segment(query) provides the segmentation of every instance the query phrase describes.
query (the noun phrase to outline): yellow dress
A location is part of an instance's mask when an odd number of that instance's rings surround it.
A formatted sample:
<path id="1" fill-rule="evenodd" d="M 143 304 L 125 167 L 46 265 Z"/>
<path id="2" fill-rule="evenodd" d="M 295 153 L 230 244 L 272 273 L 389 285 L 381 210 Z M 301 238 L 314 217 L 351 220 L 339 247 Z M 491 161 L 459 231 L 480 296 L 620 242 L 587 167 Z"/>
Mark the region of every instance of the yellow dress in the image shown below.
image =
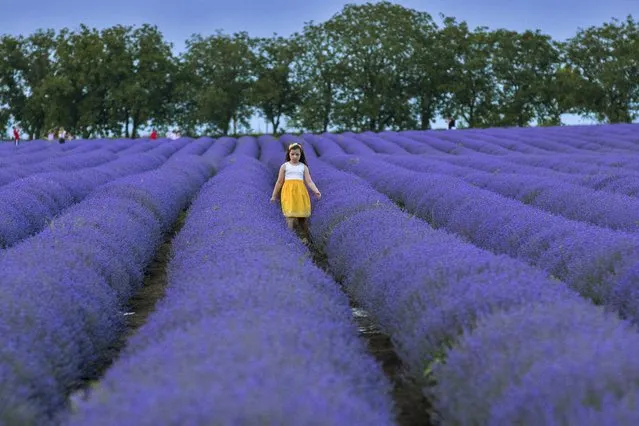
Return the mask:
<path id="1" fill-rule="evenodd" d="M 302 162 L 295 165 L 288 162 L 285 165 L 285 178 L 280 195 L 282 211 L 285 217 L 306 218 L 311 215 L 311 206 L 309 194 L 303 179 L 305 166 Z"/>

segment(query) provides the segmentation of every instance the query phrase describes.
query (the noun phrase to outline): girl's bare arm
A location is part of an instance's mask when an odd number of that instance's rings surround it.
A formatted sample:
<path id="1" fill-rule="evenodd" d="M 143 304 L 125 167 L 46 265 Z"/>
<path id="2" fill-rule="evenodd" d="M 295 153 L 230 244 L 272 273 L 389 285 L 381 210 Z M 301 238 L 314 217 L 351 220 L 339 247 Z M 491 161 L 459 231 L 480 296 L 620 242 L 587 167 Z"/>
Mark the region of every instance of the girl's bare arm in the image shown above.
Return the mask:
<path id="1" fill-rule="evenodd" d="M 304 179 L 306 183 L 311 190 L 318 198 L 322 196 L 319 190 L 312 180 L 308 167 L 304 167 Z"/>
<path id="2" fill-rule="evenodd" d="M 271 201 L 275 200 L 280 191 L 284 181 L 285 173 L 285 165 L 281 165 L 278 175 L 278 177 L 272 194 Z"/>

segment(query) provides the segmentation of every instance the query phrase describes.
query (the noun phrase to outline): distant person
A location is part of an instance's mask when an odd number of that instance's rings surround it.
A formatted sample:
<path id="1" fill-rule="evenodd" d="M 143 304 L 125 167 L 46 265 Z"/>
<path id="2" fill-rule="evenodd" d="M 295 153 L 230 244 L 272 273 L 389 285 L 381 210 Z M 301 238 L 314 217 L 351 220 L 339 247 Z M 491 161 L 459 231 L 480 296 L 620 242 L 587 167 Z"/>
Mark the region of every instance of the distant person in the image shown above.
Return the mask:
<path id="1" fill-rule="evenodd" d="M 59 144 L 64 144 L 66 141 L 67 132 L 63 129 L 65 128 L 60 128 L 58 131 L 58 140 Z"/>
<path id="2" fill-rule="evenodd" d="M 158 134 L 156 130 L 154 128 L 151 133 L 150 138 L 152 140 L 156 140 L 158 136 Z"/>
<path id="3" fill-rule="evenodd" d="M 55 133 L 54 130 L 50 130 L 48 133 L 47 137 L 48 141 L 54 141 L 55 137 Z"/>
<path id="4" fill-rule="evenodd" d="M 15 144 L 15 146 L 18 146 L 20 139 L 20 134 L 19 130 L 17 126 L 14 126 L 13 129 L 13 136 Z"/>
<path id="5" fill-rule="evenodd" d="M 451 130 L 455 129 L 456 127 L 456 123 L 455 119 L 451 117 L 452 118 L 448 118 L 448 129 Z"/>
<path id="6" fill-rule="evenodd" d="M 310 236 L 308 228 L 308 219 L 311 214 L 311 207 L 309 194 L 305 184 L 312 190 L 317 199 L 321 199 L 321 193 L 312 180 L 309 171 L 301 144 L 297 143 L 289 144 L 286 155 L 286 162 L 280 167 L 277 180 L 270 201 L 274 203 L 279 193 L 282 211 L 289 229 L 294 230 L 297 223 L 303 232 L 303 236 L 302 240 L 305 244 L 309 244 Z"/>

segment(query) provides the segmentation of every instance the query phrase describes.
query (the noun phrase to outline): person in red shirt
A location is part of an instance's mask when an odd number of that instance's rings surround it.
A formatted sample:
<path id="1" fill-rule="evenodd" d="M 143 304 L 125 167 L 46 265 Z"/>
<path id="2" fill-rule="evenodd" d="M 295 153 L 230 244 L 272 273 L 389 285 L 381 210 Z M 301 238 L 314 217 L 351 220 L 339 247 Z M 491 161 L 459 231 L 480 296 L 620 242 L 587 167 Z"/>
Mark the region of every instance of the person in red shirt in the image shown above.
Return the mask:
<path id="1" fill-rule="evenodd" d="M 18 128 L 14 126 L 13 129 L 13 135 L 15 143 L 15 146 L 18 146 L 20 138 L 20 134 Z"/>
<path id="2" fill-rule="evenodd" d="M 157 136 L 157 132 L 154 128 L 151 133 L 150 138 L 152 140 L 156 140 L 158 135 Z"/>

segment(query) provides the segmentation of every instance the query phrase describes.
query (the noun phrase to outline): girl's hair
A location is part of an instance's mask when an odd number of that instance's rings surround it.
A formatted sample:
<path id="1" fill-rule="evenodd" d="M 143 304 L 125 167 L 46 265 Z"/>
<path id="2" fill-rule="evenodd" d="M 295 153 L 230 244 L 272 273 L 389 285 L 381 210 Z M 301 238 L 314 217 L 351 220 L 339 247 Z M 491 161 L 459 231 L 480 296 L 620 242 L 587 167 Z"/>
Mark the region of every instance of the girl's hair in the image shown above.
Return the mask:
<path id="1" fill-rule="evenodd" d="M 301 153 L 299 161 L 307 166 L 308 166 L 302 146 L 300 143 L 293 143 L 288 146 L 286 156 L 286 162 L 289 162 L 291 158 L 290 157 L 290 151 L 295 149 L 299 149 Z"/>

